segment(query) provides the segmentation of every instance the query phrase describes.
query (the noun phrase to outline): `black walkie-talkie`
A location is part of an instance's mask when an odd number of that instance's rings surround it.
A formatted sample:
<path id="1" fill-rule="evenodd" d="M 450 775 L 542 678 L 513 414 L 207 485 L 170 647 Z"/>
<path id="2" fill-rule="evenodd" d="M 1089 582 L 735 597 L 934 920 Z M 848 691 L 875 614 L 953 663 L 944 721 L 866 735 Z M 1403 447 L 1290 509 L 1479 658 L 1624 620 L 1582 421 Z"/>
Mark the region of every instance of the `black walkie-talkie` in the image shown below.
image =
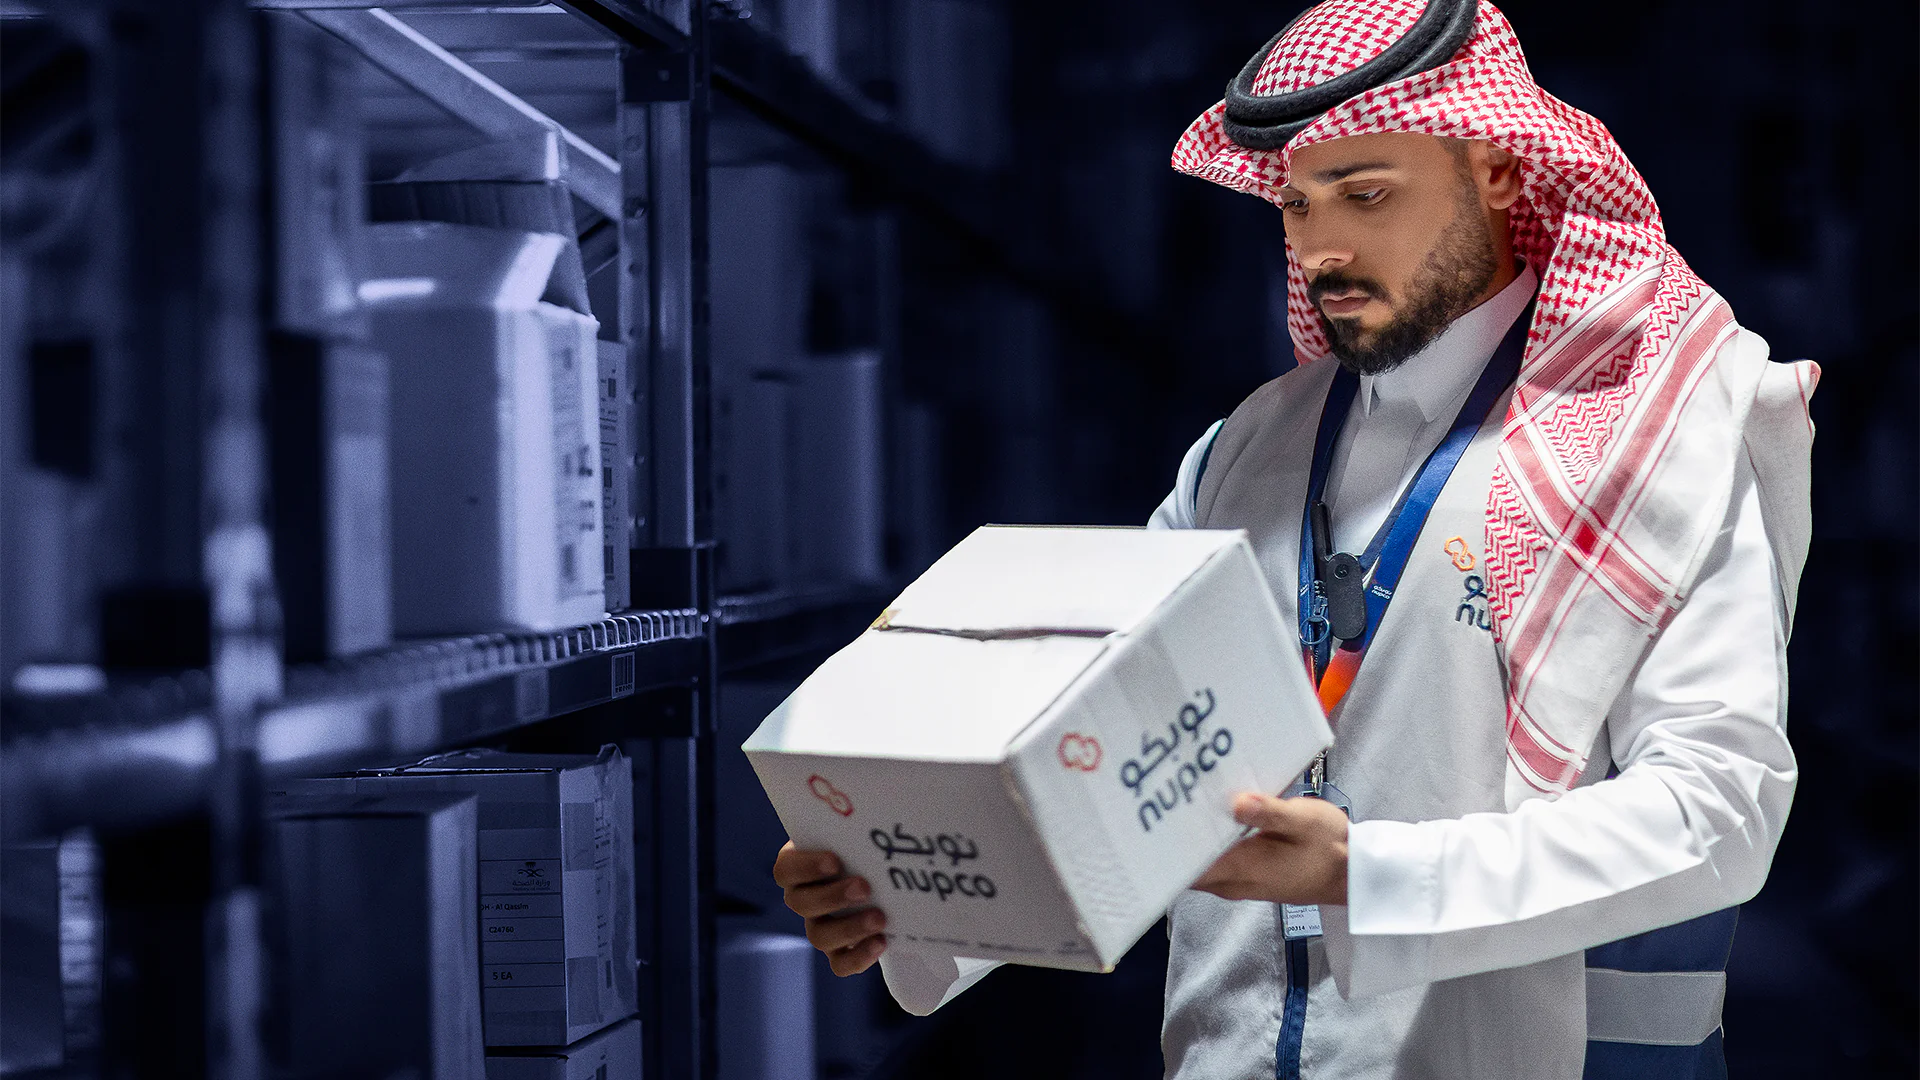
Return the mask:
<path id="1" fill-rule="evenodd" d="M 1346 552 L 1331 552 L 1331 531 L 1327 507 L 1324 501 L 1315 501 L 1310 511 L 1315 563 L 1326 604 L 1330 634 L 1344 642 L 1357 640 L 1366 633 L 1367 615 L 1364 586 L 1365 570 L 1359 559 Z"/>

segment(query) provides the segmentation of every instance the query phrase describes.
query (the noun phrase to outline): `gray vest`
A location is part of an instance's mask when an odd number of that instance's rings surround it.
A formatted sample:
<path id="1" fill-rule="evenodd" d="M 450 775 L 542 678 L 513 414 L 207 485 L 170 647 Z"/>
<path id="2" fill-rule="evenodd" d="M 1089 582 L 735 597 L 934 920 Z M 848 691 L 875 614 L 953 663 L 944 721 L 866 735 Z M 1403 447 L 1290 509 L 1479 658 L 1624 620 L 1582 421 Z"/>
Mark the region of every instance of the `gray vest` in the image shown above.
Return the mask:
<path id="1" fill-rule="evenodd" d="M 1351 800 L 1355 819 L 1421 821 L 1505 810 L 1505 669 L 1489 628 L 1481 565 L 1486 501 L 1507 401 L 1501 399 L 1457 466 L 1424 527 L 1390 607 L 1348 696 L 1331 717 L 1337 740 L 1328 757 L 1329 777 Z M 1309 997 L 1301 1051 L 1302 1077 L 1580 1077 L 1586 1028 L 1583 957 L 1577 953 L 1534 964 L 1348 1001 L 1338 995 L 1318 938 L 1308 946 Z M 1163 1038 L 1168 1076 L 1189 1080 L 1268 1080 L 1275 1076 L 1276 1047 L 1288 985 L 1278 907 L 1186 892 L 1171 907 L 1171 947 Z M 1317 424 L 1336 366 L 1327 361 L 1302 367 L 1261 387 L 1229 417 L 1210 450 L 1195 502 L 1197 527 L 1246 529 L 1284 617 L 1295 619 L 1301 517 Z M 1602 771 L 1611 757 L 1603 733 L 1591 761 Z"/>

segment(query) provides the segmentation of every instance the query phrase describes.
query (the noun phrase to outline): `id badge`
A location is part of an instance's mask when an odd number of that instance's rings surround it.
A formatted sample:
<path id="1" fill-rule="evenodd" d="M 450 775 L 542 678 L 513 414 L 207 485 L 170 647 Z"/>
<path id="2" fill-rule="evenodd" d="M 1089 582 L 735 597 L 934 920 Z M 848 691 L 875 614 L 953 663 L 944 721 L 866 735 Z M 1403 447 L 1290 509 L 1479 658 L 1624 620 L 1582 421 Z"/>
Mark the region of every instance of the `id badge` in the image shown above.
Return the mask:
<path id="1" fill-rule="evenodd" d="M 1319 905 L 1281 904 L 1283 939 L 1290 941 L 1321 936 L 1323 932 Z M 1343 793 L 1331 783 L 1322 783 L 1320 790 L 1316 795 L 1304 779 L 1295 783 L 1284 793 L 1284 797 L 1318 797 L 1324 799 L 1345 813 L 1351 821 L 1351 806 Z"/>

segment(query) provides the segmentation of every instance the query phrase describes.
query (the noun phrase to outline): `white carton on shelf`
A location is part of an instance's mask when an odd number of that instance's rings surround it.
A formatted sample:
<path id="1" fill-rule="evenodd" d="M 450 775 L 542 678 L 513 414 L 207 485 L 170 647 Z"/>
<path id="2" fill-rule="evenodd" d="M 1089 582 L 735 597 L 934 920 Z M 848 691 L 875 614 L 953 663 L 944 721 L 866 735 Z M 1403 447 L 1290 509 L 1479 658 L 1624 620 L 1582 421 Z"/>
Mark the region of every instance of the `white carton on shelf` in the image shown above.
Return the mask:
<path id="1" fill-rule="evenodd" d="M 391 361 L 390 447 L 395 631 L 400 636 L 446 635 L 512 628 L 550 630 L 592 621 L 606 611 L 602 538 L 597 325 L 572 275 L 559 273 L 569 243 L 561 236 L 431 222 L 377 224 L 367 230 L 371 275 L 359 288 L 371 315 L 374 339 Z"/>
<path id="2" fill-rule="evenodd" d="M 635 905 L 632 764 L 610 744 L 596 755 L 531 754 L 479 749 L 442 753 L 414 763 L 335 776 L 287 781 L 289 793 L 342 792 L 361 794 L 431 791 L 468 793 L 478 798 L 479 904 L 481 981 L 487 1047 L 567 1045 L 638 1009 Z"/>
<path id="3" fill-rule="evenodd" d="M 990 527 L 977 530 L 912 584 L 866 633 L 828 660 L 766 720 L 743 747 L 796 845 L 832 851 L 872 884 L 892 942 L 914 950 L 1072 969 L 1108 971 L 1183 889 L 1242 834 L 1229 809 L 1236 792 L 1282 790 L 1332 738 L 1288 629 L 1242 532 Z"/>

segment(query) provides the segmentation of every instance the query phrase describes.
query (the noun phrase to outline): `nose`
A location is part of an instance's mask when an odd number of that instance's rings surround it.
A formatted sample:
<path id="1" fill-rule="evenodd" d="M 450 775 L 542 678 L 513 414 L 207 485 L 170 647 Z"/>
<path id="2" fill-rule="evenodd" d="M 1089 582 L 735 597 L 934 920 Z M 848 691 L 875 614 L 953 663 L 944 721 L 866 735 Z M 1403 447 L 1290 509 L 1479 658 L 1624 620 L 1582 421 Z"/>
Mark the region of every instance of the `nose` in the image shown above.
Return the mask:
<path id="1" fill-rule="evenodd" d="M 1289 221 L 1287 231 L 1287 239 L 1297 260 L 1309 278 L 1325 271 L 1345 268 L 1354 261 L 1354 250 L 1341 242 L 1342 238 L 1324 224 L 1313 221 L 1311 215 L 1305 215 L 1306 220 Z"/>

